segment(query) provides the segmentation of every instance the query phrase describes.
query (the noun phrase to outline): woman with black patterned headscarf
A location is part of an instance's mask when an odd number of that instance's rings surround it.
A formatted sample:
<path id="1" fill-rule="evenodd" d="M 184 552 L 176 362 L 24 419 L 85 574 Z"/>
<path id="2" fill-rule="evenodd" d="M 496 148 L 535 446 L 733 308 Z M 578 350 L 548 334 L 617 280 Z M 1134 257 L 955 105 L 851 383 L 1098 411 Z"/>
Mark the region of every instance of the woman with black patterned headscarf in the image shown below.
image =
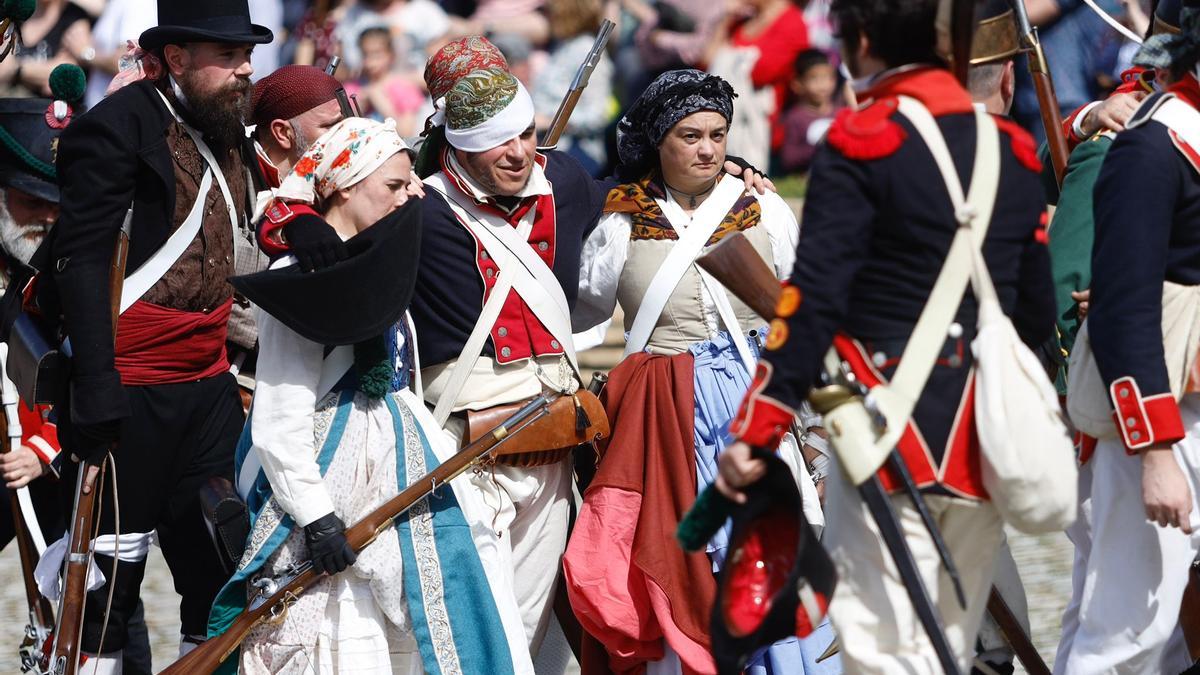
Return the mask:
<path id="1" fill-rule="evenodd" d="M 740 231 L 781 280 L 790 274 L 799 230 L 794 213 L 777 194 L 746 194 L 743 183 L 722 171 L 735 94 L 726 81 L 694 69 L 661 74 L 629 109 L 618 125 L 619 178 L 624 182 L 609 193 L 604 216 L 584 245 L 579 296 L 574 316 L 577 330 L 602 322 L 621 304 L 627 333 L 626 358 L 611 373 L 605 400 L 614 433 L 585 499 L 563 562 L 572 604 L 584 627 L 605 645 L 610 662 L 622 671 L 664 658 L 673 659 L 687 672 L 714 672 L 709 626 L 716 588 L 714 573 L 723 566 L 729 531 L 720 532 L 705 552 L 686 554 L 669 540 L 684 511 L 715 477 L 716 461 L 738 402 L 748 386 L 763 340 L 770 340 L 765 321 L 694 265 L 694 259 L 726 236 Z M 792 640 L 774 646 L 751 664 L 750 673 L 802 673 L 831 641 L 827 626 L 816 642 Z M 780 450 L 799 475 L 811 521 L 822 523 L 814 485 L 792 438 Z"/>

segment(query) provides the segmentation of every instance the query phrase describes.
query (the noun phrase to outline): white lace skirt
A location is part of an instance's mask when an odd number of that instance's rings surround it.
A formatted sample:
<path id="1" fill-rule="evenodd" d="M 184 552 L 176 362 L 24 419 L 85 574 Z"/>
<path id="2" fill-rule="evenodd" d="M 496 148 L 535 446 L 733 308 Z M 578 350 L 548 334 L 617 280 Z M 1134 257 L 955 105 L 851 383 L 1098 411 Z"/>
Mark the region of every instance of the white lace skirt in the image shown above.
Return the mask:
<path id="1" fill-rule="evenodd" d="M 344 673 L 359 675 L 423 673 L 416 643 L 413 638 L 402 587 L 402 559 L 395 528 L 388 528 L 362 553 L 354 565 L 336 576 L 322 578 L 294 602 L 281 622 L 256 626 L 242 646 L 240 672 L 248 674 L 322 675 Z M 397 494 L 396 424 L 384 401 L 372 401 L 357 393 L 340 439 L 331 440 L 339 445 L 324 477 L 336 514 L 349 526 Z M 302 528 L 296 528 L 265 565 L 265 574 L 274 576 L 292 564 L 307 561 L 308 553 Z M 332 394 L 317 407 L 318 451 L 329 431 L 338 396 Z M 397 406 L 406 405 L 397 398 Z"/>

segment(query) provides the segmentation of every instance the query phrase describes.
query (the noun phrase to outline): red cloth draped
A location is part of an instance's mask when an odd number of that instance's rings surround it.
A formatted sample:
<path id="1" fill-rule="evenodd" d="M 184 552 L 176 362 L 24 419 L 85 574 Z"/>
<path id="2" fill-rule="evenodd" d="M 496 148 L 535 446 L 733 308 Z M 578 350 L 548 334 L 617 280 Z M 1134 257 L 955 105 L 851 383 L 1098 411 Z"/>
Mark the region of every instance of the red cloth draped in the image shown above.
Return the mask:
<path id="1" fill-rule="evenodd" d="M 115 364 L 125 386 L 153 385 L 193 381 L 215 376 L 228 370 L 225 342 L 232 303 L 232 298 L 210 313 L 187 312 L 137 300 L 119 318 L 115 355 Z"/>
<path id="2" fill-rule="evenodd" d="M 680 657 L 684 673 L 716 673 L 710 650 L 709 624 L 717 587 L 710 560 L 704 552 L 685 553 L 675 541 L 675 528 L 697 497 L 694 439 L 693 357 L 687 353 L 668 357 L 641 353 L 630 356 L 611 372 L 603 397 L 613 433 L 596 475 L 588 489 L 563 561 L 571 603 L 584 628 L 605 646 L 614 673 L 644 673 L 646 662 L 663 657 L 663 639 Z"/>

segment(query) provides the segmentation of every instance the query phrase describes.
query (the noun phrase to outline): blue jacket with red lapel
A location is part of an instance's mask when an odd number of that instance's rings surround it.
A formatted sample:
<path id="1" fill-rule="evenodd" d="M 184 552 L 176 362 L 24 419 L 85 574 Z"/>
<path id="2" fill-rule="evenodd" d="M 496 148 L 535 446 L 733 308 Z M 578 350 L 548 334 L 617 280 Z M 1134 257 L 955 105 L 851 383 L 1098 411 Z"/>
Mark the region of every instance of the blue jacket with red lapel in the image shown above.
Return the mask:
<path id="1" fill-rule="evenodd" d="M 494 284 L 496 267 L 470 232 L 461 224 L 443 197 L 430 189 L 422 200 L 423 220 L 420 265 L 410 311 L 417 328 L 419 349 L 423 365 L 434 365 L 458 358 L 480 314 L 488 290 Z M 560 282 L 572 309 L 577 296 L 582 243 L 598 222 L 610 184 L 595 180 L 569 155 L 553 151 L 537 157 L 553 190 L 550 198 L 526 198 L 539 204 L 529 241 Z M 532 356 L 563 353 L 561 346 L 553 342 L 550 334 L 514 291 L 509 298 L 481 353 L 502 363 L 515 362 Z M 511 220 L 515 222 L 527 204 L 523 203 Z"/>
<path id="2" fill-rule="evenodd" d="M 833 343 L 867 386 L 891 376 L 943 264 L 957 226 L 949 197 L 932 155 L 908 120 L 896 113 L 898 94 L 919 99 L 936 117 L 963 185 L 969 187 L 975 147 L 975 122 L 970 97 L 945 69 L 905 69 L 884 77 L 863 97 L 864 107 L 840 115 L 816 155 L 810 177 L 795 268 L 772 326 L 768 347 L 732 432 L 753 445 L 771 448 L 787 427 L 793 413 L 818 381 L 824 354 Z M 1010 121 L 997 118 L 1001 133 L 1001 171 L 994 213 L 983 250 L 1003 307 L 1028 345 L 1038 345 L 1049 337 L 1054 324 L 1054 298 L 1045 241 L 1045 203 L 1033 141 Z M 980 475 L 972 406 L 972 358 L 970 348 L 976 325 L 976 301 L 968 290 L 899 448 L 919 487 L 978 499 L 986 496 Z M 885 486 L 895 486 L 890 474 L 883 474 Z"/>
<path id="3" fill-rule="evenodd" d="M 1168 381 L 1161 331 L 1163 280 L 1187 286 L 1200 285 L 1200 166 L 1200 154 L 1164 125 L 1148 117 L 1161 102 L 1161 93 L 1146 100 L 1125 130 L 1118 134 L 1107 154 L 1095 187 L 1095 239 L 1092 261 L 1093 276 L 1088 329 L 1095 359 L 1114 406 L 1114 421 L 1129 452 L 1155 444 L 1172 443 L 1184 437 L 1183 423 Z M 1179 99 L 1195 107 L 1200 106 L 1200 89 L 1192 75 L 1170 89 Z"/>

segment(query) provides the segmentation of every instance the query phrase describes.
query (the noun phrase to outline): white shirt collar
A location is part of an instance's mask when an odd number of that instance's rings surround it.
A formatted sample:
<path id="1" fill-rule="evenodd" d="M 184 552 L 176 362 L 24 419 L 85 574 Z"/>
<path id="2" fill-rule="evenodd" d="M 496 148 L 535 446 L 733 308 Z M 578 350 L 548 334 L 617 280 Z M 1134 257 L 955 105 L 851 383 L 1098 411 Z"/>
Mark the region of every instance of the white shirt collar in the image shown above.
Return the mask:
<path id="1" fill-rule="evenodd" d="M 450 169 L 467 189 L 470 196 L 479 202 L 489 201 L 497 196 L 490 193 L 476 182 L 458 161 L 455 156 L 454 152 L 447 152 Z M 552 193 L 552 187 L 546 176 L 540 163 L 535 160 L 533 169 L 527 182 L 520 192 L 513 196 L 523 198 L 534 196 L 548 195 Z"/>

